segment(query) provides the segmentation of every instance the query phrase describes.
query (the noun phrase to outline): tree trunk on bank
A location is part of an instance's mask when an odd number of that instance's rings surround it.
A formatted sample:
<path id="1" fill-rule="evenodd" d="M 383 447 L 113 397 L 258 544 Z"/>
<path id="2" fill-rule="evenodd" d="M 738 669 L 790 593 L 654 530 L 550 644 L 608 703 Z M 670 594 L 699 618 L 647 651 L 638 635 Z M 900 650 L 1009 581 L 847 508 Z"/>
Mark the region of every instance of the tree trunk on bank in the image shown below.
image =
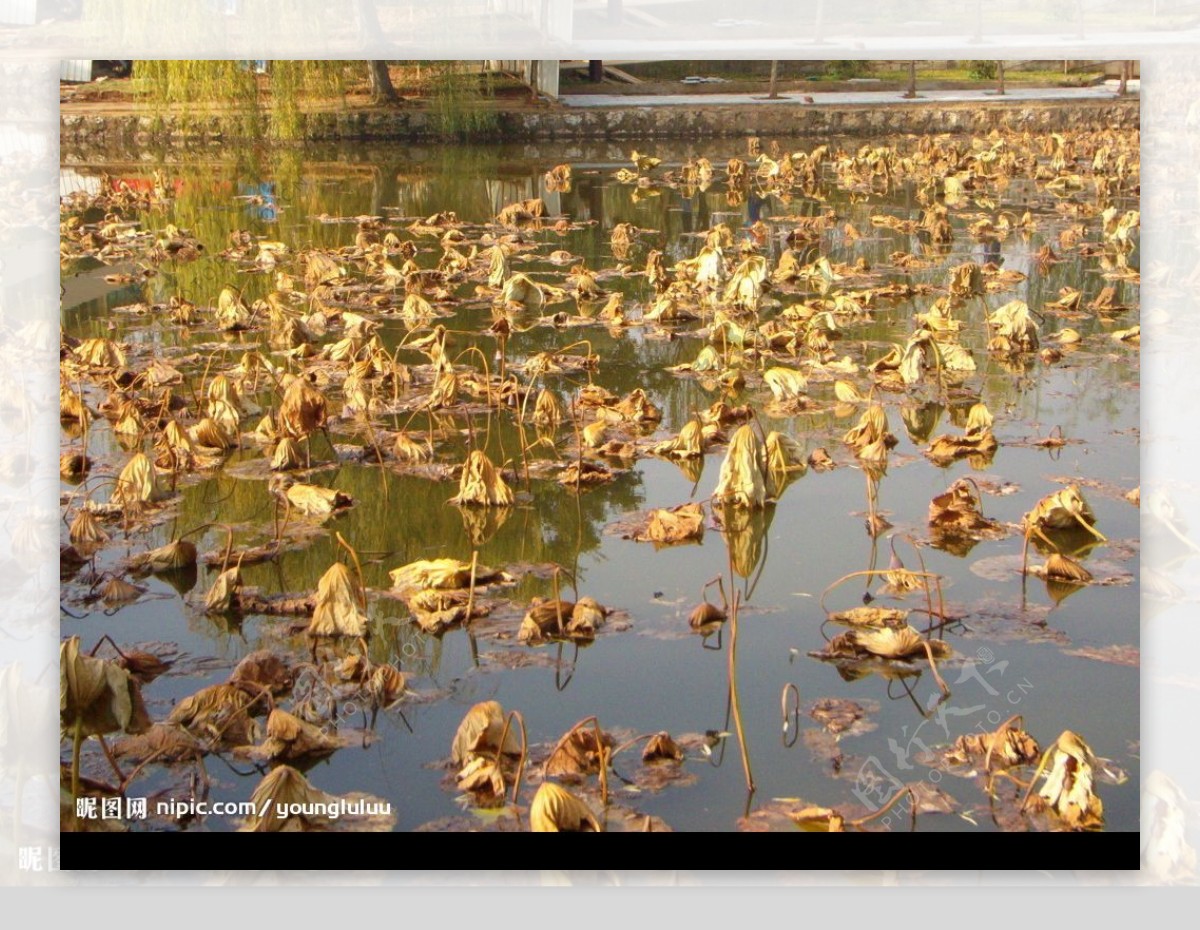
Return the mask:
<path id="1" fill-rule="evenodd" d="M 603 60 L 589 60 L 588 74 L 589 80 L 593 83 L 599 83 L 603 81 L 604 73 Z"/>
<path id="2" fill-rule="evenodd" d="M 779 95 L 777 91 L 778 67 L 779 62 L 776 60 L 772 60 L 771 63 L 769 83 L 768 94 L 768 99 L 777 99 Z"/>
<path id="3" fill-rule="evenodd" d="M 399 100 L 398 96 L 390 78 L 387 61 L 371 60 L 368 62 L 371 94 L 371 102 L 376 105 L 394 104 Z"/>

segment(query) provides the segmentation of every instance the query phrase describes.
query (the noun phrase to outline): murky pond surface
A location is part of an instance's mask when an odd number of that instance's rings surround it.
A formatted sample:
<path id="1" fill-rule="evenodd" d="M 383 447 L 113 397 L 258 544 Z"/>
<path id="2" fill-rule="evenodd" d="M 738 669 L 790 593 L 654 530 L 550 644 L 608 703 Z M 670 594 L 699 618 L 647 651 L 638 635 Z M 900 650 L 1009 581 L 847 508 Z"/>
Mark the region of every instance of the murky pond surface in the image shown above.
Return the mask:
<path id="1" fill-rule="evenodd" d="M 1138 509 L 1121 496 L 1139 485 L 1139 352 L 1110 334 L 1138 323 L 1138 283 L 1128 274 L 1106 278 L 1103 257 L 1061 247 L 1061 230 L 1079 224 L 1084 242 L 1102 242 L 1092 190 L 1049 192 L 1026 178 L 951 206 L 952 243 L 937 250 L 919 233 L 872 224 L 873 214 L 919 220 L 922 204 L 913 181 L 886 192 L 845 191 L 828 170 L 807 195 L 730 198 L 721 179 L 704 190 L 618 183 L 631 147 L 656 154 L 668 169 L 701 154 L 717 165 L 747 152 L 741 140 L 698 144 L 387 147 L 212 155 L 166 168 L 175 200 L 141 216 L 146 229 L 188 228 L 207 248 L 196 262 L 164 261 L 143 281 L 134 262 L 107 266 L 85 258 L 64 265 L 63 328 L 71 337 L 121 340 L 134 370 L 161 356 L 194 380 L 233 368 L 250 348 L 284 364 L 263 328 L 223 335 L 208 312 L 186 329 L 159 313 L 122 312 L 182 295 L 207 309 L 229 283 L 250 303 L 275 289 L 276 276 L 218 256 L 234 228 L 290 246 L 277 268 L 298 274 L 297 251 L 354 246 L 357 215 L 372 215 L 417 247 L 416 264 L 436 268 L 443 251 L 436 237 L 406 230 L 415 220 L 449 209 L 465 224 L 464 255 L 505 204 L 542 196 L 552 219 L 521 234 L 537 248 L 513 253 L 511 269 L 558 288 L 581 259 L 607 292 L 621 292 L 630 327 L 608 326 L 596 313 L 581 321 L 573 297 L 544 310 L 573 315 L 567 326 L 530 317 L 508 338 L 505 364 L 514 370 L 538 352 L 598 355 L 598 369 L 540 375 L 566 408 L 589 381 L 621 396 L 640 386 L 663 418 L 628 437 L 668 439 L 719 398 L 756 407 L 762 428 L 792 436 L 807 454 L 824 447 L 838 467 L 806 472 L 726 538 L 708 507 L 701 543 L 660 548 L 622 537 L 631 514 L 710 498 L 717 483 L 725 445 L 686 467 L 643 454 L 604 484 L 578 491 L 552 480 L 546 461 L 573 462 L 578 444 L 568 416 L 549 442 L 530 449 L 527 481 L 512 410 L 416 412 L 417 404 L 373 418 L 377 430 L 438 431 L 437 462 L 459 465 L 473 446 L 507 468 L 516 504 L 480 513 L 453 506 L 458 480 L 400 466 L 385 449 L 382 469 L 361 416 L 343 415 L 340 390 L 328 390 L 337 462 L 319 435 L 306 481 L 349 493 L 355 505 L 322 524 L 292 516 L 285 534 L 296 543 L 274 560 L 243 566 L 244 581 L 265 593 L 309 593 L 339 554 L 335 531 L 357 549 L 370 595 L 369 658 L 401 667 L 414 696 L 376 715 L 342 705 L 339 728 L 350 744 L 305 771 L 327 793 L 366 792 L 392 802 L 399 831 L 458 817 L 457 826 L 493 824 L 460 796 L 446 761 L 457 725 L 473 703 L 493 699 L 524 714 L 530 744 L 553 744 L 573 723 L 592 714 L 621 741 L 651 731 L 691 736 L 681 776 L 661 786 L 645 776 L 637 749 L 617 755 L 610 786 L 614 800 L 680 830 L 733 830 L 744 815 L 786 797 L 866 813 L 904 782 L 939 788 L 952 812 L 921 814 L 918 830 L 996 830 L 980 782 L 932 767 L 932 755 L 962 734 L 991 730 L 1016 713 L 1044 748 L 1066 729 L 1080 734 L 1118 777 L 1099 786 L 1107 829 L 1136 830 L 1138 819 Z M 655 296 L 645 276 L 613 273 L 623 263 L 640 272 L 650 248 L 662 249 L 667 267 L 698 254 L 712 225 L 728 224 L 736 241 L 759 234 L 759 250 L 774 270 L 791 230 L 831 209 L 837 216 L 796 251 L 876 270 L 868 285 L 911 284 L 915 296 L 874 301 L 864 315 L 841 321 L 831 349 L 860 366 L 853 376 L 812 368 L 812 351 L 767 362 L 808 369 L 807 406 L 787 411 L 774 404 L 752 361 L 742 388 L 668 370 L 698 358 L 703 321 L 665 327 L 635 322 Z M 219 569 L 203 565 L 192 576 L 136 579 L 148 589 L 135 604 L 112 609 L 88 600 L 90 567 L 63 581 L 63 631 L 90 647 L 105 633 L 121 644 L 173 644 L 178 662 L 142 690 L 155 720 L 203 686 L 224 681 L 241 657 L 263 646 L 308 662 L 308 646 L 289 618 L 248 616 L 239 621 L 204 614 L 204 597 Z M 926 570 L 941 576 L 948 622 L 937 633 L 954 651 L 937 666 L 951 694 L 944 698 L 924 658 L 881 675 L 809 657 L 845 628 L 826 623 L 821 593 L 846 573 L 888 568 L 893 552 L 912 570 L 920 561 L 907 537 L 917 544 Z M 877 392 L 898 442 L 875 481 L 840 440 L 865 407 L 836 400 L 833 381 L 847 377 L 867 393 L 865 365 L 908 340 L 917 314 L 943 293 L 951 267 L 995 262 L 1028 278 L 965 303 L 956 313 L 978 370 L 940 384 L 935 374 L 904 390 Z M 178 495 L 144 529 L 107 525 L 113 541 L 95 556 L 100 572 L 204 524 L 218 524 L 191 536 L 202 554 L 223 549 L 231 525 L 236 547 L 269 543 L 280 518 L 262 448 L 252 437 L 259 415 L 242 419 L 243 443 L 218 470 L 179 476 Z M 419 631 L 402 600 L 389 596 L 389 571 L 422 557 L 481 563 L 515 572 L 517 584 L 491 592 L 516 618 L 434 636 Z M 1074 555 L 1102 584 L 1054 587 L 1021 573 L 1021 518 L 1042 497 L 1078 482 L 1108 543 L 1084 547 Z M 565 596 L 589 595 L 615 611 L 592 643 L 519 644 L 514 632 L 531 598 L 552 596 L 554 564 Z M 499 365 L 484 259 L 441 306 L 457 366 Z M 727 678 L 730 629 L 702 638 L 687 623 L 705 583 L 732 570 L 741 605 L 736 655 L 740 714 L 756 792 L 748 795 Z M 964 475 L 980 484 L 984 514 L 1010 527 L 1002 538 L 937 547 L 926 522 L 930 500 Z M 983 312 L 1019 298 L 1037 313 L 1041 342 L 1068 325 L 1082 336 L 1056 360 L 990 355 Z M 938 434 L 961 435 L 971 406 L 981 400 L 993 414 L 997 453 L 938 466 L 921 454 Z M 881 577 L 857 577 L 830 593 L 826 607 L 905 606 L 918 630 L 928 626 L 925 594 L 880 595 Z M 211 800 L 246 800 L 265 771 L 231 754 L 206 759 Z M 103 170 L 115 178 L 148 179 L 156 163 L 66 154 L 65 187 L 88 188 Z M 100 416 L 88 435 L 96 500 L 131 454 Z M 429 364 L 396 314 L 368 308 L 384 346 L 416 371 Z M 866 716 L 838 739 L 806 712 L 821 698 L 852 699 Z M 191 791 L 188 771 L 148 765 L 129 793 L 183 798 Z M 1110 284 L 1123 313 L 1048 311 L 1064 286 L 1082 290 L 1084 307 Z M 984 239 L 968 231 L 981 217 L 1028 212 L 1033 228 Z M 819 293 L 796 287 L 770 290 L 763 319 Z M 619 222 L 641 229 L 627 258 L 615 258 L 609 236 Z M 781 729 L 781 693 L 789 682 L 800 691 L 801 716 Z M 543 175 L 560 162 L 574 167 L 569 191 L 548 191 Z M 267 412 L 279 404 L 267 377 L 243 395 Z M 100 753 L 88 753 L 84 773 L 112 777 Z M 891 528 L 867 532 L 871 499 Z M 1052 448 L 1033 444 L 1058 428 L 1068 443 Z M 63 451 L 79 450 L 79 431 L 63 428 Z M 210 816 L 201 829 L 231 829 L 233 819 Z M 812 150 L 813 140 L 783 141 L 783 151 Z M 105 397 L 93 384 L 84 391 L 93 410 Z M 177 829 L 152 817 L 137 829 Z M 556 249 L 577 257 L 565 265 L 549 260 Z M 1062 260 L 1037 262 L 1048 243 Z M 106 282 L 112 273 L 133 272 L 133 282 Z M 1137 209 L 1135 198 L 1118 196 L 1119 210 Z M 342 263 L 354 278 L 370 279 L 358 265 Z M 895 252 L 920 257 L 902 269 Z M 829 140 L 852 153 L 859 142 Z M 556 232 L 560 213 L 574 224 Z"/>

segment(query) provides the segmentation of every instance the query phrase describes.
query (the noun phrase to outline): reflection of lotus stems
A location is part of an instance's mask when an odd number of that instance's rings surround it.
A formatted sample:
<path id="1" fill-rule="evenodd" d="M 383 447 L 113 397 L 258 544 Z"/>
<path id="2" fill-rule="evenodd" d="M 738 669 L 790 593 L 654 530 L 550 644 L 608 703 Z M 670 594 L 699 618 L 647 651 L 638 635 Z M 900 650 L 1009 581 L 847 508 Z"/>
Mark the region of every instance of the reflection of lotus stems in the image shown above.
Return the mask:
<path id="1" fill-rule="evenodd" d="M 478 551 L 473 549 L 472 556 L 466 613 L 464 620 L 464 626 L 469 628 L 472 617 L 478 559 Z"/>
<path id="2" fill-rule="evenodd" d="M 557 627 L 559 635 L 563 635 L 564 630 L 562 612 L 562 602 L 560 598 L 559 577 L 560 567 L 556 566 L 552 577 L 553 591 L 557 623 Z"/>
<path id="3" fill-rule="evenodd" d="M 512 804 L 517 804 L 523 772 L 527 759 L 527 734 L 523 717 L 519 711 L 512 710 L 506 716 L 496 755 L 495 763 L 498 771 L 502 772 L 502 764 L 503 748 L 505 744 L 512 720 L 516 719 L 520 728 L 521 738 L 521 751 L 512 792 Z"/>
<path id="4" fill-rule="evenodd" d="M 825 606 L 825 599 L 830 592 L 845 582 L 856 577 L 886 576 L 890 570 L 869 569 L 850 573 L 843 576 L 832 583 L 823 591 L 818 604 L 828 617 L 830 611 Z M 922 580 L 932 579 L 938 594 L 940 613 L 937 614 L 941 620 L 945 621 L 944 604 L 940 583 L 940 575 L 923 571 L 919 572 L 905 569 L 910 574 Z M 934 613 L 931 607 L 930 611 L 931 617 Z"/>
<path id="5" fill-rule="evenodd" d="M 949 689 L 940 675 L 937 669 L 936 663 L 930 646 L 928 640 L 921 640 L 921 644 L 927 656 L 931 671 L 944 697 L 949 697 L 950 693 Z"/>
<path id="6" fill-rule="evenodd" d="M 744 774 L 748 791 L 752 793 L 756 791 L 741 718 L 736 679 L 736 649 L 738 625 L 738 610 L 741 593 L 734 589 L 730 613 L 730 626 L 731 638 L 728 654 L 728 673 L 734 721 L 741 751 Z M 732 556 L 730 556 L 730 570 L 732 579 Z"/>
<path id="7" fill-rule="evenodd" d="M 782 739 L 787 747 L 787 739 L 792 720 L 795 720 L 797 733 L 799 728 L 800 698 L 799 690 L 794 683 L 788 681 L 783 688 L 781 694 Z M 789 695 L 791 700 L 789 705 Z"/>
<path id="8" fill-rule="evenodd" d="M 922 586 L 926 595 L 928 612 L 932 619 L 933 613 L 932 597 L 928 582 L 928 574 L 921 551 L 911 537 L 906 534 L 899 536 L 907 542 L 916 554 L 921 568 Z M 941 599 L 940 580 L 939 578 L 939 602 L 940 616 L 944 621 L 944 604 Z M 896 535 L 889 537 L 889 546 L 893 555 L 899 560 L 894 547 Z"/>

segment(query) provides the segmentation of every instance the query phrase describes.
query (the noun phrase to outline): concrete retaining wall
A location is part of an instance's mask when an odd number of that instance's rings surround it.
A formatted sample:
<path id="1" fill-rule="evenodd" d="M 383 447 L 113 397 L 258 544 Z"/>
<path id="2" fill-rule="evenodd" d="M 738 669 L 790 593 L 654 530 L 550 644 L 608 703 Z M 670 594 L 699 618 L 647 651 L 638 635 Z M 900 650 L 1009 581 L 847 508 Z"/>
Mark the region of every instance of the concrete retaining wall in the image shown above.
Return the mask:
<path id="1" fill-rule="evenodd" d="M 918 134 L 953 132 L 981 133 L 996 128 L 1043 131 L 1139 127 L 1139 100 L 1135 98 L 1076 101 L 993 101 L 965 104 L 900 101 L 887 107 L 863 106 L 748 105 L 629 107 L 504 111 L 499 114 L 499 127 L 477 141 L 513 141 L 724 137 L 749 135 L 800 136 Z M 62 145 L 167 146 L 233 142 L 216 121 L 183 127 L 178 120 L 132 115 L 93 115 L 67 112 L 60 117 Z M 372 110 L 307 114 L 305 135 L 308 141 L 344 140 L 407 141 L 435 138 L 426 112 Z"/>

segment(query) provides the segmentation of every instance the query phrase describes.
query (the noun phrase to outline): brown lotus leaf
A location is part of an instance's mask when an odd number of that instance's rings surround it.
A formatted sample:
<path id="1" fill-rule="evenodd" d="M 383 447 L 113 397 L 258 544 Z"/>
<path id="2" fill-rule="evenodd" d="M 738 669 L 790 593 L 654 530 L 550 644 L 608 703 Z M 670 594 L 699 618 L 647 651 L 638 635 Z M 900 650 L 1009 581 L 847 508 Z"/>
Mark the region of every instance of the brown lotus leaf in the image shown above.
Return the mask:
<path id="1" fill-rule="evenodd" d="M 702 456 L 704 452 L 704 440 L 703 427 L 699 419 L 692 418 L 681 430 L 677 437 L 656 444 L 651 451 L 656 455 L 677 458 L 693 458 Z"/>
<path id="2" fill-rule="evenodd" d="M 1140 507 L 1140 486 L 1135 488 L 1123 495 L 1124 499 L 1136 507 Z"/>
<path id="3" fill-rule="evenodd" d="M 531 832 L 602 832 L 601 826 L 588 806 L 568 790 L 553 782 L 543 782 L 536 793 L 530 807 Z"/>
<path id="4" fill-rule="evenodd" d="M 366 606 L 365 592 L 350 570 L 344 563 L 334 562 L 318 582 L 315 609 L 308 630 L 310 636 L 338 636 L 361 637 L 367 633 L 368 617 L 362 612 Z"/>
<path id="5" fill-rule="evenodd" d="M 196 564 L 197 552 L 195 545 L 188 540 L 181 539 L 138 555 L 131 559 L 131 566 L 137 569 L 155 572 L 163 572 L 189 568 Z"/>
<path id="6" fill-rule="evenodd" d="M 287 471 L 299 468 L 305 463 L 297 441 L 290 437 L 284 437 L 277 444 L 272 454 L 270 468 L 274 471 Z"/>
<path id="7" fill-rule="evenodd" d="M 426 462 L 433 458 L 433 448 L 428 442 L 422 443 L 415 440 L 402 431 L 395 434 L 394 449 L 397 458 L 407 462 L 416 463 Z"/>
<path id="8" fill-rule="evenodd" d="M 364 656 L 353 654 L 345 656 L 337 668 L 337 675 L 341 680 L 359 683 L 365 680 L 370 671 L 369 662 Z"/>
<path id="9" fill-rule="evenodd" d="M 1038 797 L 1058 816 L 1065 827 L 1071 831 L 1102 828 L 1104 821 L 1102 800 L 1094 793 L 1094 771 L 1098 763 L 1093 752 L 1078 734 L 1065 729 L 1051 748 L 1049 763 Z"/>
<path id="10" fill-rule="evenodd" d="M 189 442 L 199 446 L 217 450 L 226 450 L 232 447 L 235 441 L 219 423 L 210 417 L 205 417 L 195 425 L 189 428 L 187 432 Z"/>
<path id="11" fill-rule="evenodd" d="M 602 464 L 581 460 L 570 463 L 561 471 L 556 479 L 559 484 L 569 488 L 577 488 L 592 487 L 609 482 L 613 479 L 613 473 Z"/>
<path id="12" fill-rule="evenodd" d="M 349 805 L 362 803 L 376 809 L 384 808 L 385 802 L 371 795 L 352 793 L 341 796 L 327 794 L 317 789 L 297 770 L 285 764 L 275 768 L 259 783 L 250 799 L 255 811 L 239 828 L 240 832 L 298 832 L 321 831 L 390 832 L 395 826 L 395 815 L 390 813 L 357 813 L 343 809 L 342 800 Z"/>
<path id="13" fill-rule="evenodd" d="M 767 493 L 769 498 L 778 497 L 792 474 L 805 474 L 808 467 L 803 449 L 797 440 L 773 430 L 767 436 L 765 444 L 766 464 L 766 476 L 768 483 Z"/>
<path id="14" fill-rule="evenodd" d="M 536 425 L 555 428 L 563 418 L 563 408 L 556 394 L 544 388 L 538 393 L 534 409 L 533 420 Z"/>
<path id="15" fill-rule="evenodd" d="M 92 367 L 101 368 L 123 368 L 126 363 L 126 357 L 119 345 L 110 340 L 102 338 L 89 338 L 84 340 L 73 349 L 73 354 L 85 364 Z"/>
<path id="16" fill-rule="evenodd" d="M 694 629 L 701 629 L 717 623 L 727 620 L 727 612 L 720 607 L 707 601 L 703 601 L 694 608 L 689 615 L 689 625 Z"/>
<path id="17" fill-rule="evenodd" d="M 817 471 L 827 471 L 835 467 L 835 464 L 824 447 L 817 447 L 808 457 L 808 463 L 811 468 Z"/>
<path id="18" fill-rule="evenodd" d="M 929 646 L 934 657 L 940 659 L 949 656 L 953 651 L 949 645 L 941 640 L 924 639 L 916 630 L 909 626 L 904 627 L 856 628 L 837 635 L 829 643 L 821 656 L 825 658 L 854 658 L 875 657 L 892 660 L 926 657 L 925 644 Z"/>
<path id="19" fill-rule="evenodd" d="M 834 393 L 838 401 L 845 403 L 857 403 L 866 402 L 868 398 L 859 391 L 852 383 L 842 380 L 836 380 L 834 386 Z"/>
<path id="20" fill-rule="evenodd" d="M 471 582 L 471 563 L 448 558 L 431 560 L 418 560 L 389 572 L 393 588 L 400 589 L 410 588 L 451 590 L 467 588 Z M 475 564 L 475 584 L 512 581 L 512 577 L 506 573 L 481 564 Z"/>
<path id="21" fill-rule="evenodd" d="M 1000 531 L 999 523 L 982 515 L 980 496 L 970 481 L 958 479 L 944 492 L 931 500 L 928 510 L 928 523 L 933 533 L 946 535 L 983 533 L 993 535 Z"/>
<path id="22" fill-rule="evenodd" d="M 456 782 L 459 788 L 474 795 L 477 802 L 484 804 L 505 797 L 506 785 L 502 770 L 495 760 L 482 756 L 473 756 L 456 775 Z"/>
<path id="23" fill-rule="evenodd" d="M 122 405 L 118 413 L 116 422 L 112 429 L 114 433 L 126 436 L 138 436 L 144 432 L 146 427 L 136 403 L 129 402 Z"/>
<path id="24" fill-rule="evenodd" d="M 163 764 L 195 759 L 205 754 L 206 750 L 199 741 L 182 728 L 165 724 L 154 724 L 144 733 L 120 738 L 112 744 L 113 757 L 130 759 L 136 763 L 151 758 Z"/>
<path id="25" fill-rule="evenodd" d="M 1037 324 L 1031 313 L 1027 304 L 1019 300 L 1014 300 L 993 311 L 988 318 L 993 334 L 988 347 L 992 350 L 1008 353 L 1019 352 L 1036 352 L 1039 346 Z"/>
<path id="26" fill-rule="evenodd" d="M 205 597 L 205 608 L 207 613 L 224 614 L 233 611 L 237 600 L 237 595 L 243 584 L 240 569 L 233 567 L 221 573 L 214 582 Z"/>
<path id="27" fill-rule="evenodd" d="M 1039 500 L 1033 509 L 1024 515 L 1021 526 L 1027 533 L 1033 528 L 1064 530 L 1082 526 L 1089 529 L 1094 526 L 1096 519 L 1093 511 L 1076 484 L 1072 484 Z"/>
<path id="28" fill-rule="evenodd" d="M 151 725 L 137 682 L 128 671 L 111 661 L 86 655 L 80 651 L 80 637 L 72 636 L 60 645 L 60 725 L 64 734 L 79 732 L 82 736 L 100 735 L 119 731 L 132 734 L 145 732 Z"/>
<path id="29" fill-rule="evenodd" d="M 451 499 L 451 503 L 474 506 L 511 506 L 514 501 L 513 492 L 486 454 L 480 450 L 472 450 L 468 457 L 460 479 L 459 493 Z"/>
<path id="30" fill-rule="evenodd" d="M 296 439 L 303 439 L 312 433 L 325 427 L 327 420 L 327 402 L 323 395 L 303 378 L 296 378 L 286 388 L 278 413 L 276 427 L 278 434 Z"/>
<path id="31" fill-rule="evenodd" d="M 636 388 L 615 404 L 612 409 L 625 421 L 638 423 L 657 422 L 662 419 L 662 412 L 649 401 L 644 390 L 640 388 Z"/>
<path id="32" fill-rule="evenodd" d="M 853 626 L 880 627 L 892 627 L 897 628 L 907 626 L 908 610 L 900 609 L 862 606 L 829 614 L 829 620 Z"/>
<path id="33" fill-rule="evenodd" d="M 164 494 L 160 488 L 155 467 L 145 454 L 139 452 L 132 457 L 119 474 L 111 496 L 112 503 L 124 507 L 136 506 L 145 503 L 152 503 L 162 498 Z"/>
<path id="34" fill-rule="evenodd" d="M 101 589 L 101 598 L 108 607 L 131 603 L 137 600 L 146 589 L 132 584 L 119 577 L 114 577 L 109 579 Z"/>
<path id="35" fill-rule="evenodd" d="M 166 660 L 153 653 L 140 650 L 127 648 L 116 660 L 117 664 L 130 673 L 139 684 L 146 684 L 168 671 L 174 663 L 173 659 Z"/>
<path id="36" fill-rule="evenodd" d="M 983 765 L 986 761 L 988 766 L 1004 767 L 1031 764 L 1037 761 L 1041 753 L 1040 747 L 1032 736 L 1019 727 L 1008 725 L 994 732 L 965 734 L 958 737 L 945 756 L 949 763 L 959 765 Z"/>
<path id="37" fill-rule="evenodd" d="M 510 270 L 506 251 L 502 245 L 497 244 L 489 250 L 490 257 L 489 261 L 488 286 L 494 288 L 500 288 L 510 276 Z"/>
<path id="38" fill-rule="evenodd" d="M 92 463 L 91 459 L 80 453 L 62 453 L 60 457 L 60 477 L 68 480 L 80 477 L 90 470 Z"/>
<path id="39" fill-rule="evenodd" d="M 564 777 L 572 779 L 599 772 L 602 762 L 601 751 L 603 751 L 603 762 L 607 766 L 607 761 L 615 742 L 609 734 L 601 732 L 599 739 L 595 729 L 589 725 L 571 729 L 561 738 L 552 750 L 544 766 L 545 777 Z"/>
<path id="40" fill-rule="evenodd" d="M 255 428 L 254 435 L 256 440 L 263 443 L 273 443 L 278 438 L 274 422 L 270 414 L 265 414 Z"/>
<path id="41" fill-rule="evenodd" d="M 273 761 L 294 761 L 330 754 L 342 746 L 341 741 L 327 734 L 317 727 L 277 707 L 269 715 L 266 727 L 266 738 L 256 752 Z"/>
<path id="42" fill-rule="evenodd" d="M 651 510 L 645 527 L 632 534 L 634 539 L 640 541 L 649 541 L 659 544 L 668 545 L 701 538 L 704 530 L 704 512 L 700 503 L 689 503 L 672 508 Z"/>
<path id="43" fill-rule="evenodd" d="M 517 303 L 526 311 L 537 312 L 542 308 L 545 298 L 543 291 L 538 285 L 525 275 L 518 273 L 509 278 L 504 282 L 501 295 L 501 300 L 504 304 Z"/>
<path id="44" fill-rule="evenodd" d="M 518 756 L 522 750 L 516 726 L 510 726 L 507 735 L 504 734 L 504 710 L 498 701 L 486 701 L 475 704 L 463 718 L 453 739 L 451 750 L 451 761 L 459 767 L 476 755 L 489 754 L 493 755 L 502 751 L 504 755 Z M 505 740 L 502 748 L 499 741 L 503 735 Z"/>
<path id="45" fill-rule="evenodd" d="M 242 686 L 249 694 L 265 689 L 276 696 L 286 693 L 293 685 L 296 675 L 284 658 L 266 649 L 260 649 L 248 654 L 236 665 L 229 678 L 229 684 Z"/>
<path id="46" fill-rule="evenodd" d="M 168 717 L 167 723 L 185 728 L 194 735 L 228 745 L 248 745 L 256 741 L 257 727 L 251 716 L 251 708 L 265 709 L 266 704 L 236 684 L 222 683 L 206 687 L 177 703 Z"/>
<path id="47" fill-rule="evenodd" d="M 155 444 L 156 457 L 155 462 L 156 467 L 172 471 L 177 470 L 187 470 L 194 466 L 195 462 L 194 450 L 189 436 L 176 420 L 172 419 L 167 423 Z"/>
<path id="48" fill-rule="evenodd" d="M 808 832 L 845 832 L 845 819 L 844 815 L 833 809 L 809 805 L 789 812 L 788 815 L 801 830 Z"/>
<path id="49" fill-rule="evenodd" d="M 978 432 L 961 437 L 945 434 L 935 437 L 924 454 L 932 461 L 939 464 L 945 464 L 962 457 L 979 455 L 986 458 L 991 456 L 998 447 L 998 443 L 990 429 L 985 428 Z"/>
<path id="50" fill-rule="evenodd" d="M 574 602 L 557 599 L 544 600 L 535 598 L 518 631 L 518 640 L 522 642 L 536 642 L 548 637 L 559 635 L 568 635 L 567 627 L 575 607 Z"/>
<path id="51" fill-rule="evenodd" d="M 391 664 L 382 664 L 374 668 L 367 682 L 367 689 L 380 706 L 389 706 L 405 694 L 407 683 L 406 676 L 401 671 Z"/>
<path id="52" fill-rule="evenodd" d="M 886 448 L 895 445 L 896 439 L 889 431 L 886 410 L 880 404 L 871 404 L 861 415 L 857 424 L 843 435 L 843 442 L 855 449 L 860 454 L 865 448 L 874 444 L 883 444 Z"/>
<path id="53" fill-rule="evenodd" d="M 660 731 L 651 737 L 647 742 L 643 750 L 642 757 L 643 762 L 682 762 L 685 753 L 667 731 Z"/>
<path id="54" fill-rule="evenodd" d="M 61 384 L 60 389 L 60 420 L 70 422 L 74 421 L 85 422 L 90 419 L 90 415 L 79 393 L 70 389 L 66 384 Z"/>
<path id="55" fill-rule="evenodd" d="M 1039 576 L 1049 580 L 1074 584 L 1085 584 L 1091 581 L 1093 577 L 1091 573 L 1079 563 L 1068 556 L 1058 553 L 1053 553 L 1047 557 L 1046 564 L 1039 569 L 1032 570 Z"/>
<path id="56" fill-rule="evenodd" d="M 718 483 L 712 499 L 721 503 L 754 509 L 765 507 L 767 492 L 765 475 L 766 469 L 766 451 L 763 443 L 750 425 L 746 424 L 737 429 L 731 439 L 727 453 L 721 467 Z"/>
<path id="57" fill-rule="evenodd" d="M 296 512 L 309 516 L 323 517 L 332 514 L 335 510 L 350 506 L 353 502 L 352 498 L 344 492 L 333 489 L 307 484 L 295 483 L 286 488 L 285 495 L 288 502 Z"/>
<path id="58" fill-rule="evenodd" d="M 858 732 L 869 727 L 856 725 L 866 717 L 867 709 L 853 700 L 834 698 L 824 698 L 815 702 L 808 712 L 810 717 L 822 726 L 824 730 L 836 736 L 851 730 Z"/>
<path id="59" fill-rule="evenodd" d="M 72 542 L 84 546 L 93 547 L 102 545 L 111 539 L 103 528 L 97 515 L 94 511 L 85 507 L 78 510 L 70 525 L 69 532 L 69 537 Z"/>

